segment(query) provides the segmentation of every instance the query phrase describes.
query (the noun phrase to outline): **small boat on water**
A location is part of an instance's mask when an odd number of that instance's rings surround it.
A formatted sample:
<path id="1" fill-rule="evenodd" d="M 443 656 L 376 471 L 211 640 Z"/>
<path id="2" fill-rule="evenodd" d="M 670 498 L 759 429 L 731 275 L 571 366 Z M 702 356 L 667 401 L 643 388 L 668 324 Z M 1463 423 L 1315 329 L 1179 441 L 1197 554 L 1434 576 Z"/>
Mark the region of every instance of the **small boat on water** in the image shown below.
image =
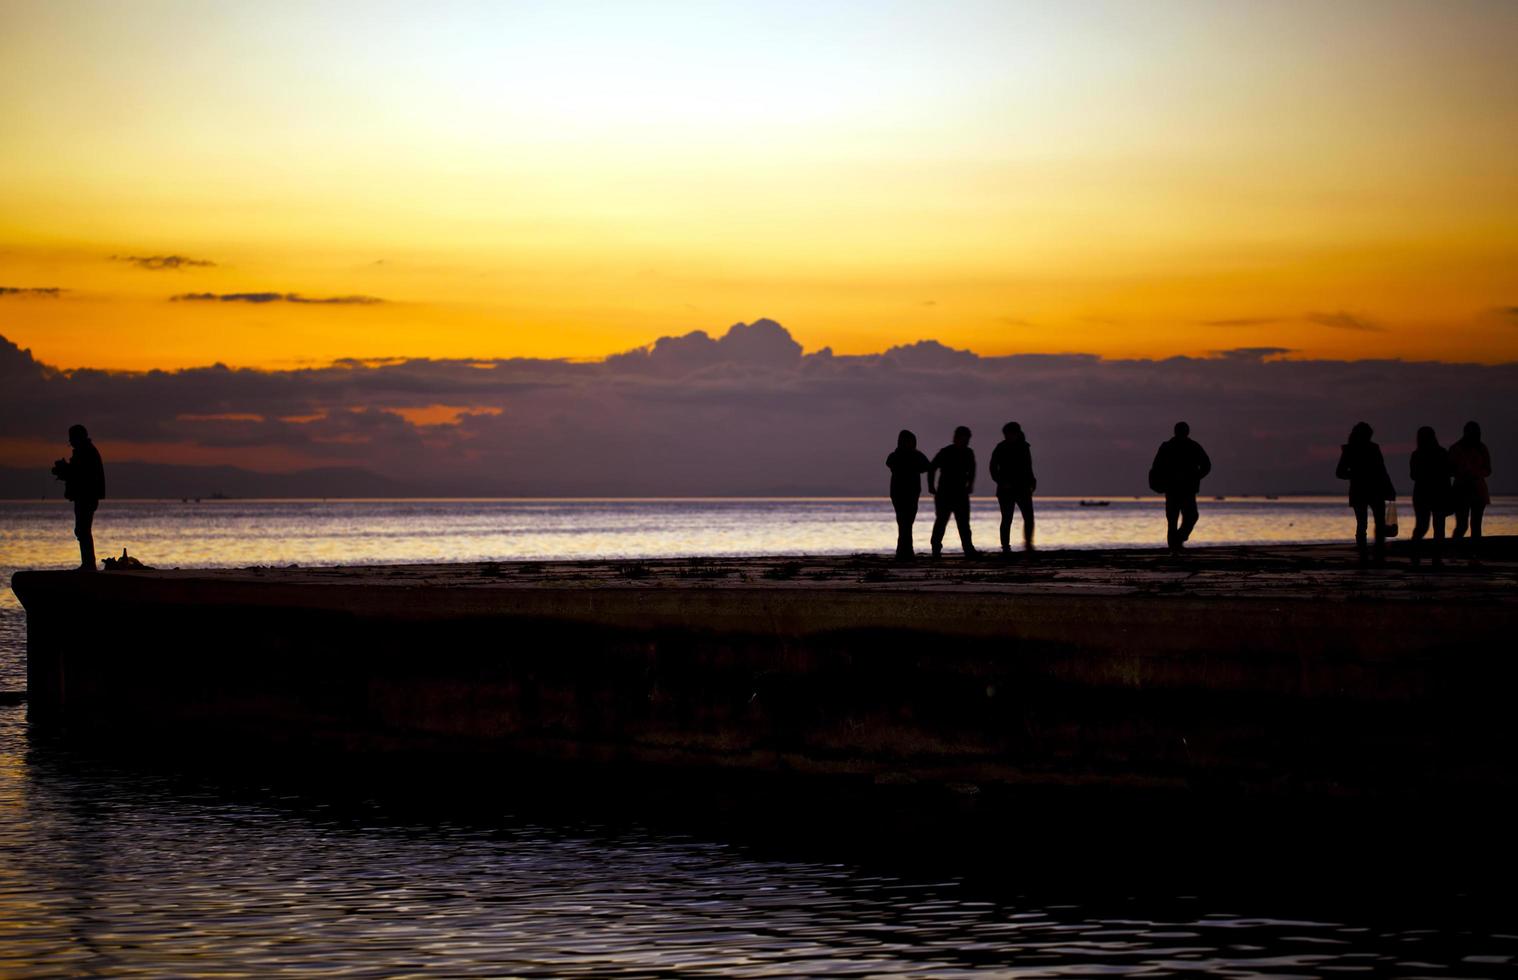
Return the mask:
<path id="1" fill-rule="evenodd" d="M 1089 500 L 1083 499 L 1079 501 L 1079 506 L 1084 507 L 1103 507 L 1110 506 L 1111 502 L 1107 500 Z"/>

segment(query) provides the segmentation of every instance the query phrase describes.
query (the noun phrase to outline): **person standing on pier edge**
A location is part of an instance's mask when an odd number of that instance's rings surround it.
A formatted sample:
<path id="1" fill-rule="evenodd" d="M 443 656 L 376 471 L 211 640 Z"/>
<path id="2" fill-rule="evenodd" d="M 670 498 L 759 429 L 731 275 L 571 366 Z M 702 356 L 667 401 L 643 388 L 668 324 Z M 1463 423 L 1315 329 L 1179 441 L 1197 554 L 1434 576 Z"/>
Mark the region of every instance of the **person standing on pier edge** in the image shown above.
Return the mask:
<path id="1" fill-rule="evenodd" d="M 92 530 L 93 518 L 100 500 L 105 497 L 103 464 L 100 454 L 90 439 L 85 426 L 76 424 L 68 430 L 68 438 L 73 451 L 69 460 L 58 459 L 51 470 L 54 476 L 65 481 L 65 498 L 73 502 L 75 517 L 75 534 L 79 544 L 82 571 L 96 571 L 96 561 Z"/>
<path id="2" fill-rule="evenodd" d="M 1450 510 L 1450 464 L 1447 450 L 1438 443 L 1435 429 L 1424 425 L 1417 430 L 1416 447 L 1410 458 L 1410 477 L 1413 482 L 1412 498 L 1415 516 L 1415 526 L 1411 536 L 1413 543 L 1413 563 L 1420 562 L 1420 544 L 1432 523 L 1434 543 L 1432 563 L 1440 566 L 1442 545 L 1445 535 L 1445 519 Z"/>
<path id="3" fill-rule="evenodd" d="M 926 456 L 917 449 L 917 441 L 914 433 L 904 429 L 899 433 L 897 449 L 888 455 L 885 463 L 891 472 L 890 495 L 898 527 L 897 560 L 909 561 L 913 559 L 912 529 L 919 507 L 921 488 L 921 474 L 928 471 L 930 464 Z"/>
<path id="4" fill-rule="evenodd" d="M 1453 480 L 1452 490 L 1454 521 L 1452 536 L 1456 540 L 1464 538 L 1468 526 L 1473 549 L 1482 537 L 1482 521 L 1485 508 L 1490 502 L 1487 480 L 1492 472 L 1489 450 L 1482 441 L 1480 425 L 1475 421 L 1468 421 L 1464 426 L 1462 437 L 1449 448 L 1449 459 Z"/>
<path id="5" fill-rule="evenodd" d="M 1175 424 L 1173 438 L 1161 444 L 1153 461 L 1149 478 L 1151 489 L 1164 494 L 1167 525 L 1167 544 L 1172 552 L 1182 551 L 1199 518 L 1197 499 L 1201 482 L 1211 471 L 1211 462 L 1203 447 L 1189 437 L 1189 425 L 1183 421 Z"/>
<path id="6" fill-rule="evenodd" d="M 1384 559 L 1385 543 L 1386 503 L 1396 499 L 1396 494 L 1385 465 L 1380 447 L 1371 440 L 1373 431 L 1370 425 L 1362 421 L 1353 426 L 1346 444 L 1342 446 L 1341 457 L 1336 469 L 1336 477 L 1349 481 L 1349 502 L 1356 516 L 1356 543 L 1362 563 L 1366 558 L 1367 515 L 1374 519 L 1374 554 L 1378 563 Z"/>
<path id="7" fill-rule="evenodd" d="M 999 531 L 1002 553 L 1010 553 L 1010 534 L 1014 513 L 1020 510 L 1023 522 L 1024 551 L 1033 551 L 1035 525 L 1032 496 L 1036 488 L 1036 479 L 1033 472 L 1030 447 L 1018 422 L 1008 422 L 1003 428 L 1004 440 L 994 448 L 989 465 L 989 473 L 996 486 L 1001 518 Z"/>
<path id="8" fill-rule="evenodd" d="M 976 553 L 972 540 L 969 513 L 976 466 L 974 454 L 969 448 L 971 430 L 964 425 L 954 429 L 953 442 L 939 451 L 930 463 L 927 476 L 929 491 L 935 498 L 935 519 L 931 539 L 932 555 L 937 558 L 941 553 L 944 534 L 950 515 L 954 517 L 966 557 L 975 557 Z"/>

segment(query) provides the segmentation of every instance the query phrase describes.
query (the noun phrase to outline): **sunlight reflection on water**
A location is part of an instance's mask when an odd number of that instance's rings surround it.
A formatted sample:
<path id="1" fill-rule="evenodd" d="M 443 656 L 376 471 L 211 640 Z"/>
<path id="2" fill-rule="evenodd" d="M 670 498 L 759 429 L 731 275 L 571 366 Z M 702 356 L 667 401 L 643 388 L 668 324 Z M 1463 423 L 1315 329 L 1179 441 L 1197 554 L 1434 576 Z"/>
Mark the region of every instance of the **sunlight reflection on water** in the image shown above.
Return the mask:
<path id="1" fill-rule="evenodd" d="M 726 500 L 238 501 L 174 502 L 105 500 L 96 521 L 97 548 L 102 558 L 126 548 L 149 563 L 164 566 L 366 563 L 659 556 L 887 552 L 894 546 L 895 529 L 889 503 L 881 499 Z M 1237 499 L 1203 501 L 1194 545 L 1337 541 L 1352 537 L 1352 519 L 1341 498 Z M 1164 540 L 1162 504 L 1155 499 L 1112 499 L 1106 507 L 1087 507 L 1072 499 L 1038 500 L 1038 544 L 1048 548 L 1158 547 Z M 76 560 L 66 502 L 0 502 L 0 568 L 65 567 Z M 975 538 L 981 548 L 997 546 L 997 509 L 994 499 L 977 498 L 972 509 Z M 1518 511 L 1511 500 L 1498 500 L 1487 514 L 1487 533 L 1509 533 L 1518 528 Z M 917 522 L 917 546 L 926 550 L 931 521 L 931 500 L 926 498 Z M 950 527 L 947 547 L 957 548 L 957 536 Z"/>
<path id="2" fill-rule="evenodd" d="M 0 707 L 0 976 L 160 975 L 363 976 L 431 972 L 462 976 L 895 975 L 1043 977 L 1096 975 L 1307 976 L 1337 971 L 1475 976 L 1504 974 L 1518 961 L 1518 936 L 1425 915 L 1389 926 L 1352 905 L 1329 917 L 1279 917 L 1196 898 L 1138 897 L 1096 905 L 1059 904 L 1001 890 L 990 896 L 957 880 L 917 880 L 843 864 L 760 858 L 738 847 L 643 829 L 542 825 L 506 815 L 488 825 L 400 819 L 383 812 L 333 814 L 322 800 L 285 797 L 259 801 L 182 781 L 72 762 L 62 750 L 36 746 L 27 739 L 24 707 Z M 888 506 L 880 500 L 666 501 L 106 502 L 97 527 L 102 556 L 123 547 L 160 566 L 449 561 L 717 554 L 888 551 L 895 535 Z M 1349 527 L 1341 500 L 1206 501 L 1197 543 L 1344 540 Z M 1047 547 L 1155 546 L 1163 529 L 1157 501 L 1127 501 L 1086 509 L 1074 501 L 1040 501 L 1040 543 Z M 17 567 L 69 566 L 74 559 L 66 504 L 0 503 L 0 563 L 6 576 Z M 8 587 L 0 592 L 0 691 L 24 687 L 24 620 Z M 995 544 L 995 502 L 976 501 L 981 547 Z M 1514 531 L 1513 507 L 1501 501 L 1488 518 L 1492 534 Z M 919 545 L 926 547 L 927 516 L 918 521 Z"/>

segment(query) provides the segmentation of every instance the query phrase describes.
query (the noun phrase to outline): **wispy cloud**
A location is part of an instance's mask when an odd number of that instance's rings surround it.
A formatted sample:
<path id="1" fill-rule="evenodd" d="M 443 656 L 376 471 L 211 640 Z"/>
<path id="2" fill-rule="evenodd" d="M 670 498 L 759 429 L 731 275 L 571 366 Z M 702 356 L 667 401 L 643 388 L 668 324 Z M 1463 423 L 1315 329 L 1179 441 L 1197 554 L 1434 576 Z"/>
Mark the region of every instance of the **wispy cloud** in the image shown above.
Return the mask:
<path id="1" fill-rule="evenodd" d="M 1335 312 L 1309 312 L 1303 315 L 1303 319 L 1314 324 L 1335 329 L 1369 332 L 1384 332 L 1385 328 L 1362 316 L 1344 311 Z"/>
<path id="2" fill-rule="evenodd" d="M 51 298 L 58 298 L 65 290 L 59 287 L 16 287 L 0 286 L 0 297 L 11 296 L 31 296 Z"/>
<path id="3" fill-rule="evenodd" d="M 385 301 L 377 297 L 362 295 L 351 295 L 327 297 L 309 297 L 294 293 L 267 292 L 223 293 L 200 292 L 178 294 L 171 297 L 172 302 L 235 302 L 261 304 L 282 302 L 286 303 L 318 305 L 376 305 Z"/>
<path id="4" fill-rule="evenodd" d="M 1261 317 L 1244 317 L 1207 320 L 1201 322 L 1204 326 L 1229 328 L 1267 325 L 1281 322 L 1282 318 L 1263 316 Z"/>
<path id="5" fill-rule="evenodd" d="M 1247 347 L 1216 351 L 1214 354 L 1219 357 L 1240 360 L 1263 360 L 1268 358 L 1284 356 L 1295 352 L 1293 349 L 1280 347 L 1263 346 L 1259 347 Z"/>
<path id="6" fill-rule="evenodd" d="M 187 268 L 214 267 L 218 264 L 212 260 L 198 259 L 176 254 L 164 255 L 141 256 L 129 255 L 111 255 L 112 260 L 127 263 L 137 268 L 150 271 L 182 270 Z"/>

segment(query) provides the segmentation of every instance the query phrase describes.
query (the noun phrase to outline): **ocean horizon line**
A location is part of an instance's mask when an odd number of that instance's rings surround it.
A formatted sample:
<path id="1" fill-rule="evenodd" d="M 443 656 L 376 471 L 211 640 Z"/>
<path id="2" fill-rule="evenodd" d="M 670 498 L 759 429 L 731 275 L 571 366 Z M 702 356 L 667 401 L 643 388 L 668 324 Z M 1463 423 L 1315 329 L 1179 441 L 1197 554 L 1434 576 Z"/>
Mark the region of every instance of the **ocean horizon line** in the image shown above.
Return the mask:
<path id="1" fill-rule="evenodd" d="M 850 502 L 889 501 L 888 494 L 716 495 L 679 496 L 675 495 L 454 496 L 450 495 L 360 496 L 238 496 L 234 495 L 119 497 L 106 497 L 101 503 L 408 503 L 456 502 L 463 503 L 752 503 L 779 502 Z M 1257 493 L 1224 493 L 1198 496 L 1199 503 L 1245 501 L 1268 503 L 1287 501 L 1341 501 L 1346 494 L 1342 489 L 1335 491 L 1304 491 Z M 1164 502 L 1163 494 L 1091 493 L 1081 494 L 1038 495 L 1035 499 L 1045 502 Z M 68 503 L 61 497 L 0 497 L 0 504 Z M 975 493 L 972 500 L 996 501 L 995 493 Z M 1518 500 L 1518 494 L 1492 493 L 1493 500 Z M 923 499 L 931 499 L 932 495 L 924 491 Z"/>

